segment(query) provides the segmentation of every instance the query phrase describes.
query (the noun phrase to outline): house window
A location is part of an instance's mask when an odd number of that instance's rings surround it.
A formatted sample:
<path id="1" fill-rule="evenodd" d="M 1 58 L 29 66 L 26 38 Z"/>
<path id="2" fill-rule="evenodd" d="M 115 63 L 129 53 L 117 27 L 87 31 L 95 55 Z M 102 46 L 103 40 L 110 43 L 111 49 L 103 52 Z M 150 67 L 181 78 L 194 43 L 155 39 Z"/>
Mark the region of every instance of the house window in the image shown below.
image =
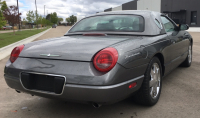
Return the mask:
<path id="1" fill-rule="evenodd" d="M 197 23 L 197 11 L 192 11 L 191 14 L 191 25 L 196 25 Z"/>

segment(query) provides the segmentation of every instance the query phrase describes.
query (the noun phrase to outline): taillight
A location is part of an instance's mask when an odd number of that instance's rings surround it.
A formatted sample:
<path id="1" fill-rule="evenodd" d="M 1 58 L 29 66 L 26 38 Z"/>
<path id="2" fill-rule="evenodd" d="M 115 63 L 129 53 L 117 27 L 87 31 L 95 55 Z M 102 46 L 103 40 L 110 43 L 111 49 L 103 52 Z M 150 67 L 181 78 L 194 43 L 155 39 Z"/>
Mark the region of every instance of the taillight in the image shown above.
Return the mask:
<path id="1" fill-rule="evenodd" d="M 10 60 L 12 63 L 15 62 L 15 61 L 18 57 L 21 51 L 23 50 L 24 46 L 25 45 L 21 45 L 19 46 L 14 48 L 11 53 L 10 58 Z"/>
<path id="2" fill-rule="evenodd" d="M 118 59 L 118 53 L 116 49 L 114 48 L 110 48 L 112 47 L 108 48 L 102 50 L 98 53 L 95 55 L 93 62 L 94 65 L 97 70 L 103 72 L 107 72 L 111 70 L 116 64 Z"/>

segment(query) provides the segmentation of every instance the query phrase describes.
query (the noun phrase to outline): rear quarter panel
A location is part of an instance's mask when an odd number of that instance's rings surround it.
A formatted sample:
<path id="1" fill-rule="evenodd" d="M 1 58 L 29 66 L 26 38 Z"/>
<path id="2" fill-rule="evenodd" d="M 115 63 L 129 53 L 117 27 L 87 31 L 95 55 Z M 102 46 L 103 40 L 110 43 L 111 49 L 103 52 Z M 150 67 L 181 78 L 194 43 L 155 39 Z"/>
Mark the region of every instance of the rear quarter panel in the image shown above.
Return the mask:
<path id="1" fill-rule="evenodd" d="M 153 56 L 157 54 L 157 53 L 161 53 L 163 55 L 164 59 L 164 63 L 166 63 L 170 62 L 170 47 L 169 49 L 170 42 L 166 34 L 158 36 L 150 37 L 143 36 L 131 39 L 121 43 L 114 46 L 118 51 L 119 55 L 118 63 L 128 69 L 137 67 L 143 65 L 148 64 Z"/>

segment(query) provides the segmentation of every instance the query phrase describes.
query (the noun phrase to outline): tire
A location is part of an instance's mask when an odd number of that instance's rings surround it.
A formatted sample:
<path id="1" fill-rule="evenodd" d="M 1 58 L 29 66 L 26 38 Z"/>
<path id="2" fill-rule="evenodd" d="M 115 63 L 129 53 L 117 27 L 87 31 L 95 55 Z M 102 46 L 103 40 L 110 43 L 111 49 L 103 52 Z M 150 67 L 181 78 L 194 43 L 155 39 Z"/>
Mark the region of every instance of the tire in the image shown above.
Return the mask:
<path id="1" fill-rule="evenodd" d="M 186 67 L 190 67 L 192 62 L 192 45 L 190 43 L 190 46 L 188 48 L 188 54 L 185 60 L 181 65 L 181 66 Z"/>
<path id="2" fill-rule="evenodd" d="M 151 106 L 155 105 L 158 101 L 160 96 L 162 85 L 162 67 L 160 61 L 157 57 L 153 57 L 149 64 L 145 73 L 145 76 L 142 84 L 141 87 L 134 97 L 135 102 L 139 103 L 139 104 L 147 106 Z M 157 91 L 157 92 L 154 91 L 158 90 Z M 158 71 L 153 71 L 156 70 Z"/>

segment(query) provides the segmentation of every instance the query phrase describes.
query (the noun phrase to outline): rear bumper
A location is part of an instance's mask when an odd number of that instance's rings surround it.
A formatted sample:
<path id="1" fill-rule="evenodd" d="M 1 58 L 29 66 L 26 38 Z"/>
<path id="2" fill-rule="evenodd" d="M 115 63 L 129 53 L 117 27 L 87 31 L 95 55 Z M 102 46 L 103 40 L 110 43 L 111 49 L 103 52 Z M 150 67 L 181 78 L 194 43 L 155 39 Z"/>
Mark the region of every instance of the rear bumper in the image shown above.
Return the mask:
<path id="1" fill-rule="evenodd" d="M 104 86 L 97 86 L 81 85 L 69 84 L 65 84 L 64 87 L 63 91 L 61 95 L 53 94 L 46 92 L 39 91 L 35 91 L 29 90 L 24 88 L 20 81 L 20 79 L 12 76 L 9 76 L 5 74 L 4 77 L 8 86 L 19 91 L 27 93 L 33 95 L 49 98 L 55 99 L 59 99 L 67 101 L 73 101 L 87 103 L 94 103 L 105 104 L 109 104 L 117 102 L 126 98 L 135 92 L 139 89 L 143 81 L 144 76 L 143 75 L 127 81 L 119 83 L 119 84 Z M 129 89 L 129 85 L 137 81 L 137 85 L 133 88 Z"/>

